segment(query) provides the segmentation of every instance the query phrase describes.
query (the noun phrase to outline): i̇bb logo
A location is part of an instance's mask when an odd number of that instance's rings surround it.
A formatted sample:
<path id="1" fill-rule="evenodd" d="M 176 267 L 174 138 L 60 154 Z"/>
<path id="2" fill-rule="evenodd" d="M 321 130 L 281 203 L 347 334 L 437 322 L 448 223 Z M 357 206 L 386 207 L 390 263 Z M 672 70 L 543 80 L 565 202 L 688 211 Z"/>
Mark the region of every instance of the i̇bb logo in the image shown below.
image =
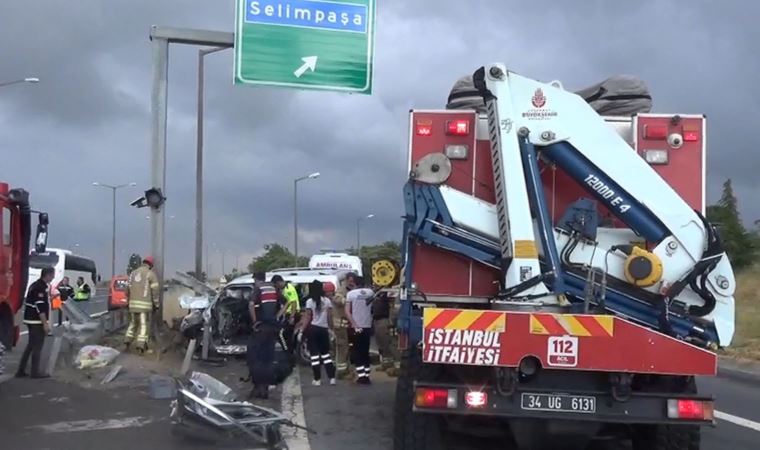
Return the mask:
<path id="1" fill-rule="evenodd" d="M 541 108 L 545 106 L 546 102 L 546 98 L 543 92 L 541 88 L 537 89 L 532 97 L 532 102 L 533 106 L 537 108 Z"/>

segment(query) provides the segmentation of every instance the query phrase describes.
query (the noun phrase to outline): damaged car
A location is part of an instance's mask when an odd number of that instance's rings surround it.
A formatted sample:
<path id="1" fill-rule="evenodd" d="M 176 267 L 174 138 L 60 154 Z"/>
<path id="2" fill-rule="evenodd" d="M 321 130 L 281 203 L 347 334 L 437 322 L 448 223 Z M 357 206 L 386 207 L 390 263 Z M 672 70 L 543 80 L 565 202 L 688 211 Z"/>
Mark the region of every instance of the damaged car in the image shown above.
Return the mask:
<path id="1" fill-rule="evenodd" d="M 248 308 L 253 294 L 254 284 L 253 276 L 249 274 L 234 279 L 223 286 L 215 297 L 204 302 L 199 298 L 187 299 L 183 307 L 192 311 L 182 320 L 181 331 L 189 339 L 195 339 L 200 343 L 203 359 L 207 359 L 211 354 L 245 356 L 247 349 L 247 345 L 253 326 Z M 303 309 L 308 293 L 308 284 L 315 280 L 340 286 L 349 272 L 344 270 L 286 269 L 280 269 L 266 273 L 266 281 L 271 280 L 274 275 L 279 275 L 296 286 Z M 297 337 L 297 358 L 302 365 L 310 365 L 310 358 L 305 337 Z M 284 343 L 278 340 L 281 347 Z"/>

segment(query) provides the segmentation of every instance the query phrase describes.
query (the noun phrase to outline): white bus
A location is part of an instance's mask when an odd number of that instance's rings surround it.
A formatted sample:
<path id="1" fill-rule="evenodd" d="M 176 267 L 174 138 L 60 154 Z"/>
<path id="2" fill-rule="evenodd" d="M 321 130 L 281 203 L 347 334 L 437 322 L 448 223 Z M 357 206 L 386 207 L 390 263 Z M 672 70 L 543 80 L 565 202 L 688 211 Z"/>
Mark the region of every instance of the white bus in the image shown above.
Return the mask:
<path id="1" fill-rule="evenodd" d="M 64 276 L 69 277 L 69 283 L 75 289 L 78 277 L 82 277 L 90 287 L 91 291 L 91 297 L 96 294 L 96 286 L 98 281 L 98 277 L 96 265 L 94 261 L 87 257 L 74 254 L 68 250 L 49 248 L 43 253 L 31 252 L 29 260 L 29 285 L 35 281 L 40 277 L 41 270 L 46 267 L 54 267 L 55 273 L 51 286 L 54 288 L 63 280 Z"/>

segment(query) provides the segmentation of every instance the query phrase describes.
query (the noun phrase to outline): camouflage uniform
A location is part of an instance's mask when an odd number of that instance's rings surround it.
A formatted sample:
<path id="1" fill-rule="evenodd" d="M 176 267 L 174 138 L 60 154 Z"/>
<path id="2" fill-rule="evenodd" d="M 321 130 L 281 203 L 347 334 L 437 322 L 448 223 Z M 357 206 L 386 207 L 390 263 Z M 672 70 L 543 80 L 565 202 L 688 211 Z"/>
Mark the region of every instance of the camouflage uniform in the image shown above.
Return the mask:
<path id="1" fill-rule="evenodd" d="M 158 306 L 159 296 L 159 285 L 157 277 L 149 265 L 144 264 L 130 273 L 127 291 L 129 318 L 129 325 L 126 332 L 125 339 L 125 344 L 129 345 L 134 339 L 138 349 L 146 349 L 149 340 L 151 315 L 152 311 Z"/>

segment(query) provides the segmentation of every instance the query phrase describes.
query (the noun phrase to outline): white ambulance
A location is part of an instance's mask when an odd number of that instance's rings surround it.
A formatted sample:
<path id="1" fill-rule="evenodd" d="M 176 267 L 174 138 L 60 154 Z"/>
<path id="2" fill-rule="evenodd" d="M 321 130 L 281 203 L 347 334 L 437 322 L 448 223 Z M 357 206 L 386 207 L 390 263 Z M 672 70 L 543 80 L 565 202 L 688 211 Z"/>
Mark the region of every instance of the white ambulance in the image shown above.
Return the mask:
<path id="1" fill-rule="evenodd" d="M 362 277 L 362 264 L 361 259 L 357 256 L 350 255 L 346 253 L 334 253 L 330 252 L 313 255 L 310 259 L 309 264 L 309 268 L 313 270 L 323 270 L 327 269 L 351 271 L 357 274 Z"/>

